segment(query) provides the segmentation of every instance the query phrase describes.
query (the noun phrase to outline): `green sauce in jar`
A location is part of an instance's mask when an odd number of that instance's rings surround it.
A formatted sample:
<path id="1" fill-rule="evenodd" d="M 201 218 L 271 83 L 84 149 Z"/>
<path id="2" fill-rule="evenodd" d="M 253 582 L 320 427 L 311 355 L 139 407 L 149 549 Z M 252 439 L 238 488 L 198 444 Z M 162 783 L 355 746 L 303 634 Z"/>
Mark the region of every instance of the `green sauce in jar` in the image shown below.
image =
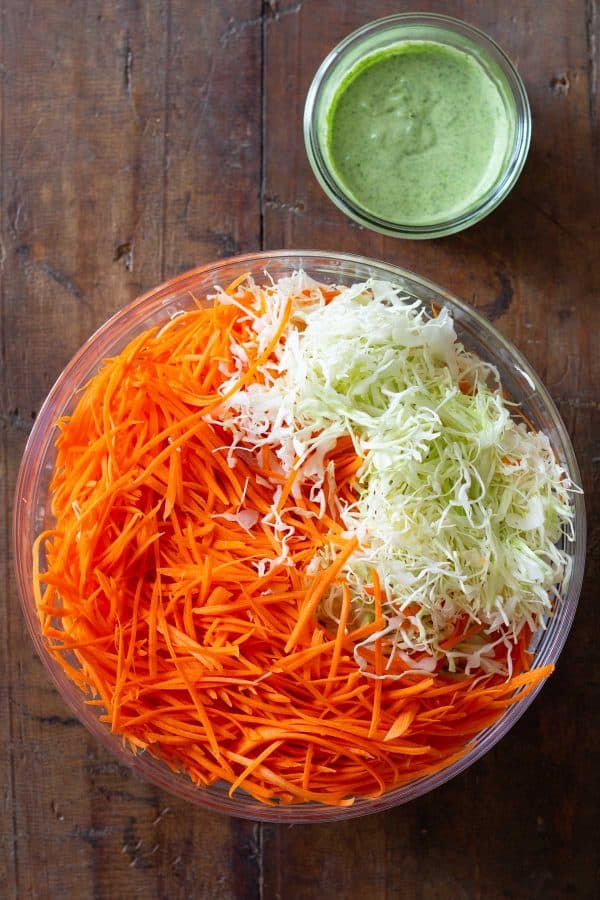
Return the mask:
<path id="1" fill-rule="evenodd" d="M 365 211 L 384 220 L 405 225 L 425 225 L 450 220 L 466 212 L 485 196 L 502 175 L 513 141 L 513 121 L 504 98 L 493 79 L 473 56 L 446 44 L 418 40 L 403 42 L 363 58 L 343 79 L 334 94 L 327 118 L 327 149 L 333 173 L 350 199 Z"/>

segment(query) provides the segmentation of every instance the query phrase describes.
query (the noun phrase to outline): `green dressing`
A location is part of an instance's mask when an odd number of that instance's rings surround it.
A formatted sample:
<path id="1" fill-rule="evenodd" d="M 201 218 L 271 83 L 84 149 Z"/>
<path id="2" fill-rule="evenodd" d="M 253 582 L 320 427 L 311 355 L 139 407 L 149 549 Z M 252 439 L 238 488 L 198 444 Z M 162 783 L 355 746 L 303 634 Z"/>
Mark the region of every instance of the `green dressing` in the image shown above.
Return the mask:
<path id="1" fill-rule="evenodd" d="M 512 118 L 497 84 L 474 57 L 445 44 L 426 41 L 408 41 L 362 59 L 342 80 L 334 95 L 327 119 L 327 148 L 333 173 L 350 199 L 368 213 L 391 222 L 409 225 L 426 225 L 455 218 L 475 206 L 478 200 L 488 193 L 502 173 L 512 144 Z"/>

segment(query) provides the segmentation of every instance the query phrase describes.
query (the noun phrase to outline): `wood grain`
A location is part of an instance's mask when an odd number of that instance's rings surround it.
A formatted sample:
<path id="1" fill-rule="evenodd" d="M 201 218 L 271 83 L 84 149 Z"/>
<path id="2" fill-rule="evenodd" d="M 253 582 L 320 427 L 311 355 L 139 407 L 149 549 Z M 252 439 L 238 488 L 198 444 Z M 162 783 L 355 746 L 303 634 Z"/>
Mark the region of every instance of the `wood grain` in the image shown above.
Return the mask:
<path id="1" fill-rule="evenodd" d="M 260 2 L 199 5 L 193 2 L 48 3 L 28 5 L 3 4 L 2 25 L 2 400 L 2 549 L 7 601 L 0 604 L 3 822 L 0 880 L 14 897 L 252 897 L 258 874 L 254 825 L 198 813 L 137 779 L 111 759 L 72 718 L 47 679 L 24 631 L 9 560 L 11 493 L 23 445 L 38 408 L 56 376 L 84 339 L 115 310 L 176 271 L 259 244 L 260 236 L 261 43 Z"/>
<path id="2" fill-rule="evenodd" d="M 318 187 L 305 157 L 301 126 L 303 100 L 316 67 L 338 40 L 370 18 L 410 9 L 408 2 L 209 0 L 96 1 L 0 2 L 1 173 L 0 281 L 0 554 L 4 589 L 0 607 L 0 884 L 6 897 L 88 898 L 362 898 L 591 898 L 597 896 L 598 699 L 597 586 L 600 579 L 600 296 L 599 85 L 600 9 L 594 0 L 561 4 L 434 1 L 427 8 L 464 18 L 492 35 L 517 63 L 530 95 L 535 135 L 525 171 L 508 201 L 469 232 L 434 242 L 393 241 L 363 230 L 336 210 Z M 11 562 L 12 491 L 24 443 L 40 404 L 58 373 L 88 335 L 115 310 L 161 280 L 196 264 L 260 247 L 343 249 L 383 258 L 428 276 L 481 309 L 524 352 L 551 390 L 573 438 L 587 495 L 589 547 L 586 581 L 577 618 L 555 676 L 513 731 L 477 765 L 433 794 L 388 813 L 337 825 L 284 827 L 232 820 L 193 808 L 138 780 L 109 756 L 70 715 L 35 656 L 20 613 Z"/>

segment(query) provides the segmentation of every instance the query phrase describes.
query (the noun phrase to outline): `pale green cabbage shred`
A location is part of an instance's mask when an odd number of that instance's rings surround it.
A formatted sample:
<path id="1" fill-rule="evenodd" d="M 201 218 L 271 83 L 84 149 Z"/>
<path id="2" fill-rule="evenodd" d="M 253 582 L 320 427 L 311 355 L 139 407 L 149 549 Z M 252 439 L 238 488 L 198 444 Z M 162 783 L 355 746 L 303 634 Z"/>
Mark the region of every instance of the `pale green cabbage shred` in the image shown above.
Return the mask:
<path id="1" fill-rule="evenodd" d="M 293 304 L 291 320 L 270 359 L 262 368 L 264 384 L 252 383 L 236 393 L 219 408 L 217 419 L 234 437 L 229 457 L 233 467 L 238 449 L 270 448 L 284 475 L 297 468 L 295 488 L 308 483 L 312 499 L 342 522 L 348 535 L 357 535 L 361 547 L 349 560 L 344 571 L 351 590 L 354 621 L 369 621 L 373 615 L 372 570 L 376 566 L 385 594 L 385 629 L 367 640 L 371 643 L 383 635 L 412 671 L 431 671 L 442 661 L 447 671 L 511 674 L 510 649 L 526 623 L 534 632 L 543 627 L 569 577 L 571 558 L 563 546 L 573 539 L 573 506 L 569 495 L 577 489 L 555 458 L 546 434 L 530 430 L 510 409 L 501 392 L 497 371 L 458 343 L 451 314 L 443 307 L 436 316 L 391 283 L 373 280 L 342 288 L 327 304 L 320 284 L 298 272 L 262 287 L 250 280 L 242 287 L 256 296 L 256 312 L 250 316 L 260 349 L 269 345 L 288 301 Z M 362 463 L 357 476 L 357 501 L 348 506 L 335 495 L 332 464 L 323 462 L 327 453 L 342 436 L 350 436 Z M 441 646 L 459 616 L 486 628 L 449 650 Z M 280 561 L 286 561 L 290 529 L 274 511 L 262 519 L 273 528 L 282 546 Z M 246 348 L 231 342 L 234 370 L 222 388 L 223 394 L 247 367 Z M 319 612 L 324 620 L 338 621 L 340 593 L 332 589 Z M 310 565 L 315 572 L 335 551 L 327 550 Z M 219 291 L 220 302 L 233 303 L 236 298 Z M 359 647 L 355 653 L 358 664 L 367 671 Z M 507 653 L 494 653 L 501 642 Z"/>

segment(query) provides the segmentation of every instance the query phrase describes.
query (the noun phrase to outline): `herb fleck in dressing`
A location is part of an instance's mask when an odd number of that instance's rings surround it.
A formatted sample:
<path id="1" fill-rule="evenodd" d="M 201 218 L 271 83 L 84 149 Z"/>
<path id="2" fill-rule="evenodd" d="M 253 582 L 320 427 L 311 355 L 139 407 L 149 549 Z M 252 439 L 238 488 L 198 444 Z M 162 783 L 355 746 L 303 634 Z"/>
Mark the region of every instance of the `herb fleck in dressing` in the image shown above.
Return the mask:
<path id="1" fill-rule="evenodd" d="M 356 204 L 377 217 L 401 224 L 425 225 L 457 217 L 475 205 L 492 187 L 502 172 L 512 141 L 512 121 L 501 93 L 491 77 L 474 57 L 447 45 L 425 41 L 407 41 L 365 58 L 352 69 L 338 87 L 329 112 L 327 142 L 332 169 L 342 186 Z"/>

